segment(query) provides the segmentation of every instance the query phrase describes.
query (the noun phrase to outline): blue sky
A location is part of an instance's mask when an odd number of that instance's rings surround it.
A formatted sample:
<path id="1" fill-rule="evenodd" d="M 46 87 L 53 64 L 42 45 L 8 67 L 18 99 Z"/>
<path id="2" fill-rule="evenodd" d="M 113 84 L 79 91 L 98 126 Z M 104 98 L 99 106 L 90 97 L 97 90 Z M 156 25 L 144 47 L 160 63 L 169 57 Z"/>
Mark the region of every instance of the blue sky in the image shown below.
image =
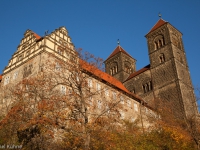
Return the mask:
<path id="1" fill-rule="evenodd" d="M 23 37 L 24 32 L 29 28 L 41 36 L 43 36 L 46 30 L 52 31 L 61 26 L 65 26 L 69 32 L 69 33 L 76 48 L 80 48 L 104 59 L 104 61 L 117 46 L 117 39 L 120 39 L 120 45 L 137 60 L 137 70 L 143 67 L 149 63 L 147 44 L 145 36 L 158 20 L 158 13 L 161 12 L 163 19 L 169 22 L 180 31 L 183 33 L 183 40 L 193 84 L 195 87 L 200 85 L 199 56 L 200 58 L 200 16 L 200 0 L 194 0 L 190 1 L 188 0 L 55 0 L 1 0 L 0 3 L 0 47 L 1 51 L 0 60 L 0 73 L 4 68 L 15 51 L 20 42 Z"/>

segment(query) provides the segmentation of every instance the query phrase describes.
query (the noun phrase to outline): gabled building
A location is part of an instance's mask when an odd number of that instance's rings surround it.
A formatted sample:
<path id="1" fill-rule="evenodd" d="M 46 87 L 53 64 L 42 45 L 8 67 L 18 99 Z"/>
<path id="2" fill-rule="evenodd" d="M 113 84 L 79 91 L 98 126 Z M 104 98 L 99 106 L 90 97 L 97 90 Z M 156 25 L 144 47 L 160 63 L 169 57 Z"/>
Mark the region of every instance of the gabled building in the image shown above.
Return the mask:
<path id="1" fill-rule="evenodd" d="M 111 99 L 112 101 L 118 92 L 123 98 L 124 105 L 128 108 L 126 113 L 129 119 L 133 116 L 141 116 L 141 111 L 142 107 L 148 110 L 155 107 L 155 102 L 156 100 L 172 102 L 173 114 L 180 118 L 198 114 L 193 88 L 191 81 L 185 53 L 182 41 L 182 33 L 179 31 L 169 23 L 161 19 L 160 19 L 146 35 L 148 45 L 148 49 L 150 64 L 137 71 L 136 68 L 136 60 L 119 45 L 115 49 L 105 61 L 105 73 L 97 69 L 93 70 L 90 65 L 81 61 L 78 63 L 83 63 L 83 71 L 92 77 L 88 84 L 94 88 L 100 87 L 98 84 L 109 89 L 109 92 L 105 92 L 105 95 L 112 95 Z M 72 61 L 76 59 L 76 52 L 68 32 L 65 27 L 60 27 L 51 33 L 42 37 L 30 30 L 26 31 L 16 51 L 11 58 L 7 67 L 3 70 L 1 86 L 6 86 L 20 81 L 24 78 L 28 78 L 37 74 L 44 69 L 45 61 L 49 59 L 49 54 L 53 54 L 55 58 L 54 60 L 58 59 L 64 62 Z M 103 97 L 102 100 L 98 99 L 98 101 L 94 100 L 94 103 L 103 103 Z M 59 64 L 56 63 L 56 67 L 59 71 Z"/>
<path id="2" fill-rule="evenodd" d="M 55 72 L 60 72 L 61 68 L 60 62 L 65 63 L 64 64 L 77 63 L 81 65 L 81 70 L 89 76 L 88 81 L 88 85 L 91 90 L 102 90 L 98 94 L 92 97 L 88 97 L 87 101 L 88 105 L 88 109 L 93 106 L 94 106 L 100 110 L 107 109 L 104 103 L 105 100 L 114 101 L 123 105 L 125 111 L 120 111 L 122 119 L 128 119 L 133 121 L 137 118 L 141 118 L 141 113 L 142 107 L 145 112 L 151 112 L 152 108 L 151 108 L 138 96 L 128 90 L 124 85 L 124 84 L 111 75 L 108 74 L 98 69 L 86 62 L 80 59 L 77 59 L 77 53 L 65 27 L 60 27 L 51 33 L 42 37 L 30 30 L 26 31 L 16 51 L 12 56 L 8 64 L 3 71 L 2 78 L 1 87 L 5 87 L 14 85 L 24 79 L 36 76 L 37 75 L 44 71 L 44 70 L 47 65 L 48 61 L 55 62 Z M 61 94 L 66 94 L 70 95 L 71 91 L 71 87 L 67 87 L 61 84 L 59 88 Z M 0 108 L 2 111 L 4 106 L 13 103 L 9 100 L 9 96 L 5 96 L 0 103 Z M 124 80 L 127 75 L 125 73 Z"/>
<path id="3" fill-rule="evenodd" d="M 149 56 L 150 64 L 141 69 L 137 71 L 135 69 L 135 59 L 130 56 L 122 47 L 118 45 L 117 47 L 107 59 L 105 62 L 106 72 L 121 81 L 129 91 L 139 96 L 145 100 L 150 106 L 154 107 L 158 101 L 163 101 L 171 104 L 172 111 L 173 115 L 180 117 L 189 117 L 197 114 L 198 112 L 193 87 L 191 82 L 190 75 L 185 52 L 182 39 L 182 33 L 174 27 L 168 22 L 160 19 L 146 35 L 148 47 L 148 52 Z"/>

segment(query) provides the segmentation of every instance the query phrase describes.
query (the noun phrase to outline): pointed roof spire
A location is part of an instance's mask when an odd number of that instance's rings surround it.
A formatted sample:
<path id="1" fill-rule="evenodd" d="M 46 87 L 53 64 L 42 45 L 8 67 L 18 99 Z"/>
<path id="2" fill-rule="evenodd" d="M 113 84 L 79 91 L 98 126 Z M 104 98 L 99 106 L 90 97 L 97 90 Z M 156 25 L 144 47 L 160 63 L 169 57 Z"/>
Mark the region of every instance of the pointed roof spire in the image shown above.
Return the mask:
<path id="1" fill-rule="evenodd" d="M 159 14 L 160 19 L 158 21 L 153 27 L 147 34 L 148 34 L 153 31 L 155 30 L 166 23 L 169 23 L 161 18 L 161 14 Z"/>
<path id="2" fill-rule="evenodd" d="M 106 60 L 112 57 L 118 53 L 121 52 L 131 57 L 131 58 L 133 57 L 129 54 L 118 44 L 118 45 L 115 49 Z"/>

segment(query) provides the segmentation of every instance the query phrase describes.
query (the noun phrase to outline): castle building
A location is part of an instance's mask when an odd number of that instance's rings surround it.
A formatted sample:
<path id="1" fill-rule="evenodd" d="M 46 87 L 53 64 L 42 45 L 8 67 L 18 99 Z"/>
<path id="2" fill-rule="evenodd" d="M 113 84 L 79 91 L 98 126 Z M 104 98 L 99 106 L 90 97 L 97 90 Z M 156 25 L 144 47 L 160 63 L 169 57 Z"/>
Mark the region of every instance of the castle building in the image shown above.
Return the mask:
<path id="1" fill-rule="evenodd" d="M 112 53 L 106 60 L 105 63 L 106 72 L 121 81 L 129 91 L 139 96 L 145 100 L 150 106 L 155 107 L 157 101 L 162 101 L 171 103 L 172 112 L 175 116 L 188 117 L 197 114 L 197 109 L 195 97 L 193 87 L 191 81 L 185 52 L 182 40 L 182 33 L 179 31 L 168 22 L 160 19 L 146 35 L 148 47 L 148 51 L 150 63 L 143 68 L 137 71 L 135 69 L 135 59 L 130 56 L 122 47 L 118 45 L 116 49 Z"/>
<path id="2" fill-rule="evenodd" d="M 198 113 L 197 107 L 188 67 L 185 53 L 182 41 L 182 33 L 179 31 L 169 23 L 161 19 L 160 19 L 146 35 L 148 46 L 148 51 L 150 62 L 147 66 L 137 71 L 136 68 L 136 60 L 119 45 L 116 48 L 105 61 L 105 73 L 99 70 L 91 72 L 89 64 L 83 67 L 85 71 L 93 77 L 88 82 L 89 86 L 98 89 L 100 88 L 109 89 L 109 92 L 105 92 L 104 96 L 111 96 L 110 99 L 114 100 L 119 93 L 123 105 L 126 105 L 129 119 L 134 119 L 137 115 L 141 115 L 141 107 L 145 107 L 145 111 L 147 109 L 154 108 L 157 100 L 171 103 L 172 105 L 173 115 L 180 117 L 189 117 Z M 44 68 L 45 62 L 48 58 L 50 53 L 54 54 L 55 58 L 66 62 L 70 60 L 74 60 L 76 56 L 75 48 L 71 40 L 65 27 L 60 27 L 51 33 L 42 37 L 30 30 L 25 31 L 23 38 L 9 62 L 8 66 L 3 70 L 1 86 L 6 86 L 13 83 L 16 83 L 25 78 L 36 75 Z M 96 98 L 95 103 L 97 103 L 100 110 L 104 98 Z M 57 70 L 59 70 L 59 64 L 56 64 Z M 65 88 L 60 88 L 65 91 Z"/>

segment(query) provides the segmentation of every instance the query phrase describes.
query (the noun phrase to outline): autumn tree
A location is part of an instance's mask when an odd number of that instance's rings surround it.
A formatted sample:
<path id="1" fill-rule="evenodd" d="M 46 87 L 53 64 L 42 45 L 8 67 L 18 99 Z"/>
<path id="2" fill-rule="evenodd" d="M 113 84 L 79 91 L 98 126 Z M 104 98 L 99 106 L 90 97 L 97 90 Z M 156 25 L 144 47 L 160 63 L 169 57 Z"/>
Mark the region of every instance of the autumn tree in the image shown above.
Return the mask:
<path id="1" fill-rule="evenodd" d="M 123 109 L 120 104 L 119 94 L 112 95 L 113 99 L 104 95 L 108 92 L 109 88 L 106 84 L 102 84 L 102 79 L 105 75 L 100 70 L 102 60 L 88 53 L 85 53 L 83 58 L 82 52 L 76 52 L 70 60 L 64 61 L 51 54 L 47 55 L 48 59 L 46 59 L 37 74 L 25 78 L 20 82 L 15 85 L 7 86 L 5 90 L 9 89 L 10 95 L 9 100 L 12 104 L 7 105 L 8 114 L 0 121 L 1 138 L 3 142 L 18 143 L 23 144 L 24 149 L 44 149 L 48 148 L 55 149 L 64 149 L 66 148 L 71 149 L 75 148 L 82 149 L 89 149 L 91 140 L 95 138 L 94 133 L 98 133 L 98 131 L 105 132 L 110 129 L 118 126 L 121 124 L 120 113 Z M 110 78 L 109 85 L 116 81 L 112 78 Z"/>

